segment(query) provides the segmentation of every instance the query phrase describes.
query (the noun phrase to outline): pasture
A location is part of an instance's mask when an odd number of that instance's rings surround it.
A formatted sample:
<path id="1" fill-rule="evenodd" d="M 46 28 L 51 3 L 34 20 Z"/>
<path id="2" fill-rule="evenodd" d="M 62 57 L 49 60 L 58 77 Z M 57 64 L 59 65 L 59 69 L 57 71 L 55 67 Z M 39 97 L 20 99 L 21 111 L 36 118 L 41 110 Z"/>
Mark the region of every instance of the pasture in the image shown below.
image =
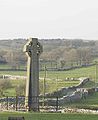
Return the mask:
<path id="1" fill-rule="evenodd" d="M 77 82 L 77 78 L 82 77 L 90 77 L 92 81 L 91 81 L 83 87 L 88 88 L 90 88 L 95 86 L 95 82 L 97 82 L 96 75 L 96 68 L 95 66 L 91 66 L 89 67 L 82 68 L 70 70 L 68 71 L 46 71 L 46 76 L 45 81 L 46 87 L 45 91 L 46 93 L 48 92 L 52 92 L 61 88 L 62 87 L 66 87 L 76 85 L 80 82 L 78 80 Z M 84 99 L 75 103 L 76 102 L 69 104 L 65 104 L 66 107 L 72 106 L 70 107 L 86 108 L 94 108 L 94 109 L 98 108 L 98 93 L 97 93 L 93 95 L 88 97 L 87 99 Z M 21 84 L 24 84 L 25 82 L 25 80 L 9 80 L 12 84 L 12 88 L 11 88 L 4 90 L 5 97 L 6 96 L 16 96 L 16 94 L 15 87 Z M 26 76 L 26 71 L 0 71 L 0 75 L 4 75 L 8 74 L 11 75 L 15 75 Z M 43 84 L 45 73 L 45 71 L 40 71 L 40 93 L 43 94 Z M 70 80 L 70 78 L 75 78 L 76 80 Z M 69 80 L 66 80 L 66 78 L 69 78 Z"/>
<path id="2" fill-rule="evenodd" d="M 65 78 L 74 78 L 85 77 L 89 77 L 94 80 L 96 76 L 95 77 L 96 73 L 96 66 L 88 66 L 90 67 L 86 67 L 74 69 L 65 71 L 46 71 L 46 77 L 52 79 L 58 79 L 56 78 L 60 79 L 65 80 Z M 0 75 L 8 74 L 13 75 L 17 75 L 26 76 L 26 71 L 17 71 L 17 70 L 15 71 L 11 70 L 13 71 L 4 71 L 0 70 Z M 43 78 L 45 75 L 45 71 L 40 71 L 40 78 Z M 0 66 L 0 69 L 2 67 L 3 69 L 3 66 Z M 5 69 L 5 66 L 4 67 Z"/>
<path id="3" fill-rule="evenodd" d="M 82 99 L 76 102 L 67 103 L 62 107 L 66 107 L 77 108 L 84 109 L 82 108 L 87 109 L 93 109 L 91 110 L 95 109 L 93 110 L 98 110 L 98 92 L 97 92 L 93 94 L 92 95 L 87 97 L 88 98 Z"/>
<path id="4" fill-rule="evenodd" d="M 45 92 L 52 92 L 61 88 L 62 87 L 66 87 L 76 85 L 80 82 L 76 80 L 80 77 L 90 77 L 92 81 L 93 82 L 91 82 L 87 85 L 83 86 L 86 87 L 92 87 L 96 84 L 94 83 L 97 82 L 96 75 L 96 68 L 95 66 L 91 66 L 89 67 L 81 68 L 65 71 L 46 71 L 46 76 L 45 81 L 46 87 Z M 21 84 L 25 84 L 25 80 L 10 80 L 10 81 L 12 84 L 12 88 L 5 90 L 3 91 L 5 91 L 5 95 L 10 96 L 10 95 L 14 96 L 15 94 L 15 86 L 17 86 Z M 0 71 L 0 75 L 13 75 L 26 76 L 26 71 Z M 43 84 L 45 75 L 45 71 L 40 71 L 40 93 L 43 94 Z M 70 78 L 76 79 L 74 80 L 72 80 L 70 81 Z M 69 80 L 66 80 L 66 78 L 69 79 Z M 4 66 L 0 66 L 1 68 Z"/>

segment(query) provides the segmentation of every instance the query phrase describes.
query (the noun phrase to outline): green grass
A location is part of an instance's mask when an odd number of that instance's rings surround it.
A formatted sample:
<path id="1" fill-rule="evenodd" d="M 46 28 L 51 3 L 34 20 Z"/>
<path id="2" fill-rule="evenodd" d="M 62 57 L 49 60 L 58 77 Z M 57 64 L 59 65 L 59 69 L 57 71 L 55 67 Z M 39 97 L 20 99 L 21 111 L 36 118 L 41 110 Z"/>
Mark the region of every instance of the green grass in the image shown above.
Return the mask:
<path id="1" fill-rule="evenodd" d="M 67 107 L 79 108 L 92 109 L 97 109 L 98 111 L 98 92 L 94 93 L 94 94 L 89 96 L 85 99 L 82 99 L 76 102 L 72 102 L 68 104 L 68 103 L 64 105 Z"/>
<path id="2" fill-rule="evenodd" d="M 6 64 L 0 64 L 0 69 L 11 69 L 11 66 L 10 66 Z"/>
<path id="3" fill-rule="evenodd" d="M 91 67 L 82 68 L 66 71 L 47 71 L 46 81 L 46 85 L 47 87 L 46 92 L 51 92 L 56 90 L 62 87 L 66 87 L 76 85 L 80 82 L 78 81 L 65 81 L 66 76 L 68 78 L 88 77 L 92 78 L 92 81 L 91 81 L 83 87 L 88 88 L 89 88 L 95 85 L 94 81 L 93 81 L 95 78 L 95 66 L 91 66 Z M 88 98 L 80 100 L 81 101 L 70 103 L 72 104 L 65 104 L 66 108 L 67 106 L 70 107 L 87 108 L 97 108 L 98 110 L 98 93 L 96 93 L 93 95 L 88 97 Z M 5 95 L 12 96 L 16 95 L 15 94 L 15 89 L 14 87 L 18 85 L 23 83 L 25 81 L 21 80 L 11 80 L 13 88 L 9 89 L 5 91 Z M 26 76 L 26 72 L 24 71 L 0 71 L 0 76 L 1 74 L 5 75 L 3 74 L 17 75 L 21 75 Z M 43 80 L 40 80 L 41 88 L 41 93 L 43 93 Z M 40 73 L 40 77 L 43 78 L 44 78 L 44 71 L 41 71 Z M 49 119 L 41 118 L 43 119 L 38 119 L 41 120 L 47 120 Z M 43 114 L 38 114 L 39 116 L 42 115 L 43 117 Z M 56 118 L 54 119 L 52 120 L 59 120 Z M 83 120 L 79 118 L 78 118 L 77 120 Z M 35 115 L 32 117 L 36 116 L 36 114 L 32 114 Z M 66 117 L 66 116 L 65 114 L 65 118 L 68 120 Z M 37 120 L 37 118 L 33 119 L 36 120 Z M 54 113 L 53 115 L 55 116 Z M 64 119 L 59 119 L 62 120 Z M 30 115 L 31 117 L 31 114 Z"/>
<path id="4" fill-rule="evenodd" d="M 46 80 L 46 88 L 45 92 L 48 93 L 50 93 L 59 89 L 63 87 L 66 87 L 76 85 L 80 82 L 78 81 L 65 81 L 61 80 L 57 82 L 57 83 L 56 85 L 56 80 Z M 21 84 L 25 84 L 25 80 L 8 80 L 11 82 L 12 86 L 12 87 L 3 91 L 5 96 L 16 96 L 16 91 L 15 90 L 16 86 L 20 85 Z M 40 80 L 40 93 L 43 94 L 43 80 Z"/>
<path id="5" fill-rule="evenodd" d="M 16 96 L 16 93 L 15 88 L 11 88 L 6 90 L 5 90 L 3 94 L 6 96 Z"/>
<path id="6" fill-rule="evenodd" d="M 58 80 L 59 79 L 65 80 L 65 78 L 74 78 L 85 77 L 89 77 L 93 79 L 95 79 L 95 66 L 91 66 L 91 67 L 82 68 L 76 69 L 65 71 L 47 71 L 47 78 L 49 78 L 54 79 L 52 78 L 56 79 L 58 76 Z M 40 73 L 40 77 L 44 77 L 44 73 L 45 75 L 44 71 L 41 71 Z"/>
<path id="7" fill-rule="evenodd" d="M 79 81 L 66 81 L 62 80 L 56 81 L 55 79 L 53 80 L 46 80 L 45 84 L 46 86 L 46 90 L 45 91 L 46 93 L 50 93 L 57 90 L 62 88 L 63 87 L 75 86 L 75 85 L 79 84 Z M 43 80 L 42 81 L 41 79 L 40 84 L 43 88 Z M 41 93 L 43 93 L 43 89 L 41 89 Z"/>
<path id="8" fill-rule="evenodd" d="M 70 70 L 68 71 L 47 71 L 47 76 L 46 74 L 47 78 L 54 79 L 58 79 L 56 78 L 60 79 L 65 80 L 65 78 L 74 78 L 85 77 L 89 77 L 93 79 L 95 79 L 95 66 L 91 66 L 91 67 L 82 68 Z M 13 75 L 21 75 L 26 76 L 26 71 L 0 71 L 0 75 L 8 74 Z M 44 71 L 40 71 L 40 76 L 42 79 L 45 75 L 45 72 Z"/>
<path id="9" fill-rule="evenodd" d="M 26 76 L 26 71 L 0 71 L 0 75 L 15 75 Z"/>
<path id="10" fill-rule="evenodd" d="M 66 71 L 47 71 L 46 78 L 46 85 L 47 87 L 46 92 L 51 92 L 61 88 L 62 87 L 66 87 L 76 85 L 80 82 L 78 81 L 65 81 L 66 78 L 73 78 L 86 77 L 90 77 L 92 80 L 92 82 L 90 82 L 83 87 L 89 87 L 89 88 L 93 86 L 94 86 L 95 76 L 95 66 L 91 66 L 91 67 L 82 68 Z M 26 76 L 26 71 L 0 71 L 0 75 L 8 74 L 11 75 L 15 75 Z M 13 80 L 12 83 L 13 81 L 13 85 L 14 87 L 18 85 L 23 83 L 24 81 L 21 82 L 21 80 Z M 40 93 L 43 93 L 43 80 L 40 80 L 40 85 L 41 83 L 40 88 L 41 86 Z M 15 89 L 14 88 L 7 91 L 7 95 L 9 91 L 9 95 L 11 92 L 13 96 L 15 93 L 14 94 Z M 44 71 L 40 71 L 40 78 L 44 78 L 45 74 L 45 72 Z M 56 82 L 57 81 L 59 82 Z"/>
<path id="11" fill-rule="evenodd" d="M 90 114 L 68 114 L 54 113 L 11 113 L 1 112 L 0 115 L 0 120 L 7 120 L 9 116 L 14 116 L 12 117 L 20 116 L 24 116 L 25 120 L 98 120 L 98 115 Z"/>
<path id="12" fill-rule="evenodd" d="M 8 81 L 9 81 L 11 85 L 11 87 L 6 89 L 3 89 L 3 95 L 8 96 L 16 96 L 16 87 L 20 85 L 25 85 L 25 80 L 5 80 Z M 5 81 L 3 79 L 0 79 L 0 81 Z"/>
<path id="13" fill-rule="evenodd" d="M 89 81 L 84 85 L 82 86 L 85 88 L 90 88 L 95 87 L 95 82 L 93 81 Z"/>
<path id="14" fill-rule="evenodd" d="M 0 69 L 12 69 L 12 66 L 7 64 L 0 64 Z M 19 69 L 24 69 L 26 67 L 23 65 L 18 66 L 21 68 Z"/>

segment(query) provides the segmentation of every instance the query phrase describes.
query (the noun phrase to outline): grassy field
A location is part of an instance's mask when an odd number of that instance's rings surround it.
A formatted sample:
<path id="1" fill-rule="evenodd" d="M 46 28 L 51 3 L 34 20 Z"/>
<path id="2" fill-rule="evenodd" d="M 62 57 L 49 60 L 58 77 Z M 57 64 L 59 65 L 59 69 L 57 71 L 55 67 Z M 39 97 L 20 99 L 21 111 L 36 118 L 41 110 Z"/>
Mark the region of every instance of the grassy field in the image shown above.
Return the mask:
<path id="1" fill-rule="evenodd" d="M 96 73 L 95 75 L 96 67 L 94 66 L 89 67 L 76 69 L 75 69 L 67 71 L 47 71 L 46 74 L 46 92 L 51 92 L 56 90 L 62 87 L 66 87 L 76 85 L 80 82 L 78 81 L 66 81 L 66 78 L 74 78 L 76 79 L 80 77 L 89 77 L 91 78 L 93 82 L 88 84 L 89 85 L 83 86 L 86 87 L 90 87 L 94 86 L 95 79 L 96 77 Z M 25 82 L 26 81 L 20 80 L 12 80 L 13 90 L 12 88 L 6 91 L 6 95 L 15 95 L 15 88 L 14 90 L 15 86 L 16 86 Z M 26 71 L 0 71 L 0 75 L 6 75 L 4 74 L 15 75 L 26 76 Z M 43 79 L 45 75 L 45 71 L 40 71 L 40 79 L 41 77 L 40 84 L 40 93 L 43 93 Z"/>
<path id="2" fill-rule="evenodd" d="M 74 78 L 85 77 L 89 77 L 93 79 L 95 79 L 95 69 L 96 71 L 95 66 L 90 66 L 92 67 L 88 67 L 76 69 L 65 71 L 47 71 L 47 78 L 57 78 L 58 77 L 60 79 L 65 80 L 66 76 L 68 78 Z M 40 73 L 40 77 L 43 77 L 44 75 L 44 71 L 41 71 Z"/>
<path id="3" fill-rule="evenodd" d="M 60 89 L 62 87 L 66 87 L 76 85 L 80 82 L 78 81 L 66 81 L 66 78 L 74 78 L 76 79 L 80 77 L 89 77 L 91 78 L 93 82 L 86 85 L 83 87 L 91 87 L 95 85 L 94 81 L 95 83 L 96 73 L 95 75 L 96 70 L 96 67 L 94 66 L 90 66 L 90 67 L 75 69 L 67 71 L 47 71 L 46 74 L 46 91 L 44 92 L 48 93 L 46 92 L 50 92 Z M 16 95 L 15 92 L 15 86 L 19 86 L 17 85 L 22 84 L 26 82 L 23 80 L 11 80 L 11 81 L 13 88 L 6 90 L 5 91 L 5 95 L 9 95 L 8 96 L 12 95 Z M 7 75 L 5 74 L 9 75 L 7 74 L 11 75 L 15 75 L 26 76 L 26 71 L 0 71 L 0 75 Z M 45 71 L 40 71 L 40 79 L 41 77 L 40 84 L 40 92 L 42 95 L 43 91 L 43 79 L 45 75 Z"/>
<path id="4" fill-rule="evenodd" d="M 97 109 L 98 111 L 98 92 L 97 92 L 93 94 L 92 95 L 87 97 L 87 98 L 79 100 L 80 101 L 74 102 L 73 102 L 65 104 L 65 107 L 78 108 L 91 109 Z"/>
<path id="5" fill-rule="evenodd" d="M 48 71 L 46 72 L 47 76 L 46 74 L 47 78 L 54 79 L 58 79 L 56 78 L 60 79 L 65 80 L 65 78 L 74 78 L 85 77 L 89 77 L 93 79 L 95 79 L 96 72 L 95 74 L 96 70 L 95 66 L 91 66 L 89 67 L 88 67 L 76 69 L 65 71 Z M 0 71 L 0 75 L 8 74 L 13 75 L 21 75 L 26 76 L 26 71 Z M 40 71 L 40 76 L 42 79 L 45 75 L 45 72 L 44 71 Z"/>
<path id="6" fill-rule="evenodd" d="M 0 69 L 12 69 L 12 66 L 7 64 L 0 64 Z M 21 69 L 25 69 L 25 66 L 22 65 L 18 67 Z"/>
<path id="7" fill-rule="evenodd" d="M 26 71 L 0 71 L 0 75 L 15 75 L 26 76 Z"/>
<path id="8" fill-rule="evenodd" d="M 46 88 L 45 92 L 47 93 L 51 92 L 50 93 L 59 89 L 63 87 L 67 87 L 79 84 L 79 81 L 68 81 L 60 80 L 56 81 L 56 79 L 52 80 L 46 80 L 45 84 Z M 40 83 L 41 86 L 39 87 L 43 88 L 43 80 L 41 80 Z M 43 93 L 43 89 L 40 89 L 41 93 Z"/>
<path id="9" fill-rule="evenodd" d="M 45 92 L 51 92 L 58 89 L 62 87 L 66 87 L 74 85 L 76 85 L 80 82 L 78 81 L 65 81 L 66 78 L 74 78 L 85 77 L 89 77 L 93 80 L 89 82 L 89 83 L 84 86 L 85 88 L 89 87 L 89 88 L 95 85 L 95 80 L 96 76 L 95 71 L 96 71 L 95 66 L 90 66 L 92 67 L 82 68 L 66 71 L 47 71 L 46 80 L 47 91 Z M 7 120 L 8 118 L 8 116 L 24 116 L 25 118 L 25 120 L 96 120 L 98 119 L 98 115 L 90 114 L 68 114 L 52 113 L 20 113 L 0 112 L 0 120 Z M 85 108 L 98 109 L 98 94 L 96 91 L 96 93 L 92 95 L 85 99 L 79 100 L 81 101 L 71 103 L 69 104 L 65 104 L 65 107 L 72 107 Z M 11 80 L 12 84 L 13 84 L 13 88 L 6 90 L 6 95 L 15 95 L 15 91 L 14 87 L 26 81 L 20 80 Z M 0 71 L 0 75 L 8 74 L 13 75 L 19 75 L 26 76 L 26 71 Z M 42 90 L 43 84 L 43 79 L 41 79 L 40 82 L 41 93 L 43 92 L 43 88 Z M 45 74 L 44 71 L 41 71 L 40 74 L 40 78 L 44 78 Z"/>
<path id="10" fill-rule="evenodd" d="M 80 82 L 78 81 L 65 81 L 61 80 L 56 83 L 56 80 L 46 80 L 46 90 L 45 91 L 46 93 L 55 91 L 61 88 L 62 87 L 66 87 L 74 85 L 76 85 Z M 12 87 L 7 89 L 3 91 L 5 96 L 16 96 L 16 91 L 15 90 L 16 86 L 19 86 L 21 84 L 25 85 L 25 80 L 8 80 L 11 82 L 12 86 Z M 43 80 L 40 80 L 40 93 L 43 94 Z"/>
<path id="11" fill-rule="evenodd" d="M 4 112 L 6 113 L 2 112 L 0 114 L 0 120 L 7 120 L 9 116 L 15 116 L 13 117 L 20 116 L 24 116 L 25 120 L 98 120 L 98 115 L 90 114 L 68 114 L 54 113 L 50 114 L 52 113 L 8 113 Z"/>
<path id="12" fill-rule="evenodd" d="M 92 67 L 87 67 L 83 68 L 75 69 L 67 71 L 47 71 L 47 78 L 56 79 L 58 76 L 59 79 L 63 79 L 63 81 L 66 77 L 69 78 L 74 78 L 83 77 L 87 76 L 85 77 L 90 77 L 94 79 L 95 77 L 96 67 L 94 66 L 90 66 Z M 19 75 L 26 75 L 26 71 L 0 71 L 0 75 L 4 74 Z M 45 76 L 45 72 L 44 71 L 40 71 L 40 77 L 44 77 Z M 0 65 L 0 69 L 1 68 L 5 69 L 10 67 L 11 66 Z"/>

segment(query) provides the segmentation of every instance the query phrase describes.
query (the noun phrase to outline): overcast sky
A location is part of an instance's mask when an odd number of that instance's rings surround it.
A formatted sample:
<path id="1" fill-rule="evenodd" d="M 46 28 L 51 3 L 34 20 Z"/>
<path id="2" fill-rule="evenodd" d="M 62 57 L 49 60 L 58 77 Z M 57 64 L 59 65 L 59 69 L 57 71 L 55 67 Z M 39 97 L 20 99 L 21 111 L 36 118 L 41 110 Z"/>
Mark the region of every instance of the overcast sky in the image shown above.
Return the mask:
<path id="1" fill-rule="evenodd" d="M 31 37 L 44 38 L 73 38 L 89 39 L 98 40 L 98 0 L 0 0 L 0 39 L 7 39 L 12 38 L 10 39 L 17 38 L 27 38 Z"/>

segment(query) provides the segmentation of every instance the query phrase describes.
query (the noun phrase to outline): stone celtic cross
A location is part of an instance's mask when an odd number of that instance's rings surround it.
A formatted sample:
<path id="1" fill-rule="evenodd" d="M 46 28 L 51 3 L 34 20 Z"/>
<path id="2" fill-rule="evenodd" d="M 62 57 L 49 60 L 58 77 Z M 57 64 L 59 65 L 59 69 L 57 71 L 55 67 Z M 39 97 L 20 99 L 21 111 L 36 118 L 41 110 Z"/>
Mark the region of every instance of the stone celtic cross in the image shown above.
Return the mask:
<path id="1" fill-rule="evenodd" d="M 39 43 L 37 38 L 30 38 L 26 44 L 25 43 L 24 49 L 24 53 L 25 51 L 28 58 L 27 70 L 27 74 L 26 89 L 26 103 L 29 109 L 29 111 L 39 111 L 39 57 L 43 50 L 41 44 Z"/>

